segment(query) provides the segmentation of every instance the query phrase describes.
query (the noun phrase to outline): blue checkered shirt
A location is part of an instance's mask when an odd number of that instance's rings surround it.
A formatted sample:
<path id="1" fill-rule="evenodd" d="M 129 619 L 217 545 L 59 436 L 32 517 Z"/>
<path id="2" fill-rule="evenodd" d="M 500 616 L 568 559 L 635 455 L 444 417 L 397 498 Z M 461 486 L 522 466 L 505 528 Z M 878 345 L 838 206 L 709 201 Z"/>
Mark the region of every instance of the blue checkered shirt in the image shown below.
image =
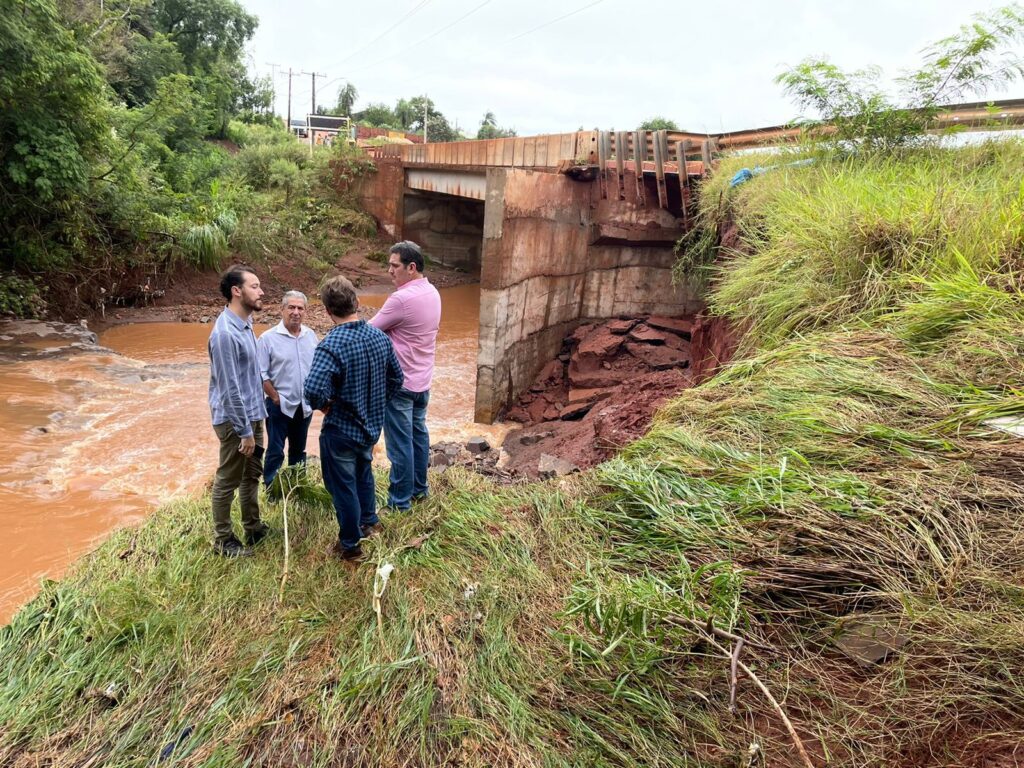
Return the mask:
<path id="1" fill-rule="evenodd" d="M 331 406 L 323 422 L 323 430 L 332 428 L 358 445 L 372 445 L 378 441 L 383 425 L 386 403 L 401 389 L 404 377 L 392 344 L 386 334 L 361 320 L 336 325 L 318 345 L 314 353 L 312 365 L 304 386 L 304 397 L 315 410 Z"/>

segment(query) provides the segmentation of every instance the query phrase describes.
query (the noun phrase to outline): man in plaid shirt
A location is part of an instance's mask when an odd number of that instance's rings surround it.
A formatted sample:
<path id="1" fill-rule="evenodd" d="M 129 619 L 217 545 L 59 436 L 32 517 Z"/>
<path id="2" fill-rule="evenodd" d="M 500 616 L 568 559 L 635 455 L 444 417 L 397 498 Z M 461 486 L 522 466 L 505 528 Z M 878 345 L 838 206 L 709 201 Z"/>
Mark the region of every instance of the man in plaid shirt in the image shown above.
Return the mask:
<path id="1" fill-rule="evenodd" d="M 379 526 L 372 469 L 372 451 L 381 434 L 386 404 L 402 387 L 404 376 L 391 342 L 385 334 L 357 317 L 358 303 L 354 287 L 345 277 L 338 276 L 326 282 L 321 292 L 321 300 L 335 325 L 316 348 L 304 388 L 305 398 L 313 408 L 325 412 L 320 438 L 321 460 L 325 485 L 332 497 L 339 525 L 339 539 L 331 553 L 347 561 L 361 557 L 360 539 L 374 534 Z"/>

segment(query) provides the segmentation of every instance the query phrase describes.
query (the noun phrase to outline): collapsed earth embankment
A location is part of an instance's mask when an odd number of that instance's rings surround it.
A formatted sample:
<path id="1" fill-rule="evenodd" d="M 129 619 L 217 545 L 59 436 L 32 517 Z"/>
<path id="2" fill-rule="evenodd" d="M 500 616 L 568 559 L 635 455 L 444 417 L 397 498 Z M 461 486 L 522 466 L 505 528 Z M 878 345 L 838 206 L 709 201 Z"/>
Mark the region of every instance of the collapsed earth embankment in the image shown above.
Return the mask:
<path id="1" fill-rule="evenodd" d="M 368 545 L 369 562 L 349 571 L 325 558 L 335 525 L 312 491 L 289 503 L 289 568 L 278 536 L 248 563 L 225 563 L 209 558 L 204 504 L 178 503 L 104 545 L 61 584 L 51 584 L 0 633 L 0 763 L 145 765 L 161 758 L 182 765 L 432 765 L 971 766 L 1016 764 L 1024 737 L 1024 699 L 1019 686 L 1024 628 L 1024 443 L 990 423 L 1020 414 L 1024 345 L 1022 144 L 1008 142 L 952 151 L 923 149 L 894 158 L 818 158 L 814 165 L 782 168 L 727 191 L 727 179 L 750 158 L 730 159 L 704 187 L 702 225 L 710 243 L 727 215 L 737 228 L 737 248 L 686 253 L 691 270 L 712 269 L 708 305 L 746 329 L 736 359 L 713 379 L 684 391 L 659 411 L 647 435 L 593 470 L 543 483 L 500 486 L 456 468 L 436 477 L 434 495 Z M 286 510 L 278 503 L 267 516 L 280 531 Z M 382 590 L 377 566 L 396 566 Z"/>

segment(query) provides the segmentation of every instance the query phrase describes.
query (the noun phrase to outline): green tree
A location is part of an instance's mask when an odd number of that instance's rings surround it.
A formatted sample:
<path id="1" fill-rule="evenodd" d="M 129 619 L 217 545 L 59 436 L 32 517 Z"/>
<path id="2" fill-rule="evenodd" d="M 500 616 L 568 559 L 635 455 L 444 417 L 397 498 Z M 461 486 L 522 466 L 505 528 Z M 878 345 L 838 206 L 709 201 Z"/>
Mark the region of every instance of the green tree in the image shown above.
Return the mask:
<path id="1" fill-rule="evenodd" d="M 0 157 L 0 248 L 6 255 L 8 269 L 28 259 L 27 268 L 42 268 L 40 261 L 54 254 L 41 245 L 43 231 L 53 225 L 63 227 L 72 217 L 68 213 L 81 213 L 80 201 L 88 194 L 93 169 L 109 149 L 110 133 L 107 119 L 106 86 L 98 64 L 60 21 L 52 0 L 23 0 L 16 12 L 11 8 L 0 14 Z M 41 259 L 33 259 L 25 249 L 29 249 Z"/>
<path id="2" fill-rule="evenodd" d="M 393 111 L 386 104 L 380 103 L 371 103 L 363 110 L 355 116 L 358 122 L 374 127 L 395 127 L 399 124 Z"/>
<path id="3" fill-rule="evenodd" d="M 495 116 L 493 112 L 487 110 L 481 122 L 481 126 L 476 135 L 476 139 L 487 139 L 513 137 L 517 135 L 514 129 L 498 127 Z"/>
<path id="4" fill-rule="evenodd" d="M 416 110 L 411 102 L 401 97 L 396 104 L 394 111 L 397 127 L 403 130 L 409 130 L 418 117 Z"/>
<path id="5" fill-rule="evenodd" d="M 664 130 L 679 131 L 680 129 L 674 121 L 660 116 L 655 116 L 644 121 L 638 126 L 637 130 L 651 131 Z"/>
<path id="6" fill-rule="evenodd" d="M 346 82 L 345 86 L 339 90 L 337 99 L 336 114 L 343 116 L 350 116 L 356 100 L 358 97 L 358 91 L 352 82 Z"/>
<path id="7" fill-rule="evenodd" d="M 897 81 L 902 90 L 895 99 L 882 84 L 880 70 L 874 67 L 847 73 L 824 59 L 810 58 L 779 75 L 776 80 L 801 108 L 816 112 L 819 119 L 804 119 L 800 121 L 811 133 L 833 148 L 859 147 L 885 152 L 921 142 L 944 104 L 960 101 L 969 96 L 980 96 L 1024 76 L 1024 57 L 1015 45 L 1024 39 L 1024 9 L 1016 3 L 989 13 L 977 15 L 972 23 L 962 26 L 958 33 L 939 41 L 926 50 L 923 67 Z"/>

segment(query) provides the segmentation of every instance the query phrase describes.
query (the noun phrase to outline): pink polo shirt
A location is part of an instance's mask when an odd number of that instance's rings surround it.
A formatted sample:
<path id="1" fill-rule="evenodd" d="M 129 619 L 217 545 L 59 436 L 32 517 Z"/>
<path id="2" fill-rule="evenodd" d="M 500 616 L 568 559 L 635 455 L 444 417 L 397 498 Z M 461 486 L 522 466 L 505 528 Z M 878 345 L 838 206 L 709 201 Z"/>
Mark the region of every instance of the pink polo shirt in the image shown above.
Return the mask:
<path id="1" fill-rule="evenodd" d="M 437 289 L 425 278 L 418 278 L 408 282 L 389 296 L 382 307 L 369 322 L 390 336 L 405 377 L 403 388 L 412 392 L 423 392 L 430 389 L 434 367 L 436 340 L 441 314 L 441 301 Z"/>

